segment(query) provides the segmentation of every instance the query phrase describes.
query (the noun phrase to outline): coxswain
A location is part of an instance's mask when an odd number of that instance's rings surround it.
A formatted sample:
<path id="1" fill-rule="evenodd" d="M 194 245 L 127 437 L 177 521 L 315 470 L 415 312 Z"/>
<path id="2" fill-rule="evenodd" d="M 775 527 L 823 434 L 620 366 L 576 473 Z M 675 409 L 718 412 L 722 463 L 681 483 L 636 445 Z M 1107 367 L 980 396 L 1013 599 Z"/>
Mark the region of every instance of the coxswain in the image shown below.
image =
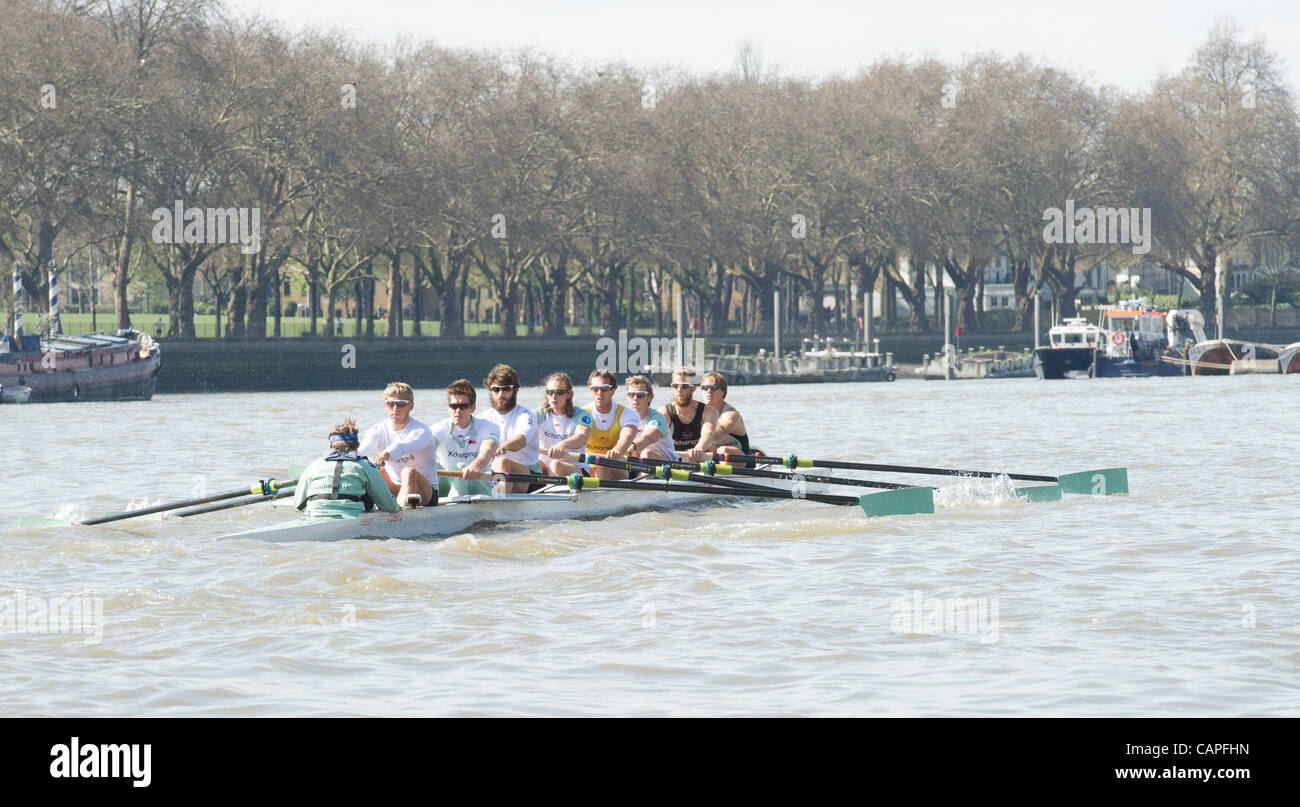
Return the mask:
<path id="1" fill-rule="evenodd" d="M 719 413 L 717 424 L 712 443 L 719 455 L 725 456 L 731 454 L 752 454 L 751 448 L 744 420 L 734 406 L 726 402 L 727 384 L 725 377 L 718 372 L 709 372 L 702 377 L 700 389 L 704 394 L 704 402 Z"/>
<path id="2" fill-rule="evenodd" d="M 497 364 L 483 381 L 490 394 L 491 408 L 484 413 L 483 418 L 497 426 L 500 441 L 491 464 L 492 471 L 516 474 L 542 474 L 539 462 L 539 438 L 538 419 L 535 413 L 517 402 L 520 380 L 516 371 L 507 364 Z M 504 488 L 504 493 L 525 493 L 531 486 L 525 483 L 508 483 Z"/>
<path id="3" fill-rule="evenodd" d="M 588 410 L 574 407 L 572 381 L 566 373 L 558 372 L 550 375 L 543 382 L 544 400 L 538 412 L 539 420 L 539 460 L 546 474 L 564 476 L 576 473 L 588 474 L 589 466 L 564 459 L 566 453 L 585 451 L 594 420 Z"/>
<path id="4" fill-rule="evenodd" d="M 441 467 L 451 470 L 462 470 L 464 478 L 453 479 L 446 477 L 439 477 L 439 494 L 445 497 L 453 492 L 460 496 L 473 495 L 488 495 L 492 493 L 491 483 L 474 478 L 487 471 L 500 443 L 500 434 L 496 425 L 488 420 L 473 415 L 476 405 L 475 386 L 466 379 L 458 379 L 447 387 L 447 402 L 449 417 L 431 427 L 437 446 L 437 460 Z"/>
<path id="5" fill-rule="evenodd" d="M 672 431 L 667 419 L 662 413 L 651 408 L 654 396 L 652 383 L 648 377 L 639 375 L 630 377 L 625 381 L 626 393 L 629 403 L 639 418 L 637 433 L 629 452 L 643 459 L 661 460 L 676 462 L 679 458 L 674 446 Z"/>
<path id="6" fill-rule="evenodd" d="M 693 370 L 684 367 L 676 370 L 672 377 L 673 399 L 659 410 L 669 421 L 672 430 L 675 449 L 685 460 L 699 462 L 713 445 L 713 439 L 718 420 L 718 411 L 706 404 L 693 399 L 693 393 L 696 387 Z"/>
<path id="7" fill-rule="evenodd" d="M 437 478 L 437 443 L 429 427 L 410 416 L 414 406 L 414 390 L 405 382 L 393 382 L 385 387 L 383 400 L 389 417 L 369 428 L 361 438 L 360 452 L 381 468 L 390 490 L 404 507 L 427 506 L 434 501 L 434 482 Z"/>
<path id="8" fill-rule="evenodd" d="M 358 455 L 359 441 L 356 420 L 348 418 L 332 430 L 329 436 L 330 453 L 308 465 L 298 480 L 295 491 L 295 507 L 310 517 L 329 518 L 349 518 L 377 508 L 386 512 L 397 512 L 400 508 L 381 472 L 363 456 Z"/>
<path id="9" fill-rule="evenodd" d="M 588 383 L 593 399 L 585 408 L 592 417 L 593 423 L 586 447 L 587 454 L 617 458 L 625 456 L 635 438 L 638 421 L 634 411 L 620 404 L 613 404 L 614 393 L 617 387 L 617 380 L 612 372 L 597 369 L 590 374 Z M 611 480 L 626 479 L 627 471 L 604 466 L 596 465 L 591 468 L 597 478 Z"/>

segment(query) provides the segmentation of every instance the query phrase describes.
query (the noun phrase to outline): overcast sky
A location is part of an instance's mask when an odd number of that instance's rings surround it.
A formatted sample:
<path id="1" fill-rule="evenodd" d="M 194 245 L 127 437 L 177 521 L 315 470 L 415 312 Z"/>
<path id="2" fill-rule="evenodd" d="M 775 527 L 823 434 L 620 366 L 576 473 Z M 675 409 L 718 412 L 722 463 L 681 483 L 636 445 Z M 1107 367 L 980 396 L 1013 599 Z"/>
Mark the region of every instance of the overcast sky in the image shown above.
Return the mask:
<path id="1" fill-rule="evenodd" d="M 1005 55 L 1026 53 L 1126 90 L 1140 90 L 1162 72 L 1179 71 L 1215 21 L 1228 13 L 1247 35 L 1265 34 L 1269 48 L 1282 57 L 1292 90 L 1300 85 L 1300 11 L 1293 0 L 1074 0 L 1014 0 L 986 8 L 977 0 L 913 1 L 873 4 L 820 0 L 713 0 L 622 3 L 587 0 L 463 0 L 454 3 L 423 0 L 225 0 L 233 9 L 277 18 L 294 31 L 309 26 L 343 29 L 368 42 L 389 43 L 398 35 L 432 39 L 445 46 L 498 50 L 527 46 L 582 62 L 626 61 L 634 65 L 680 65 L 700 74 L 731 69 L 739 42 L 747 38 L 757 45 L 766 63 L 779 65 L 783 73 L 812 77 L 851 72 L 883 55 L 936 56 L 952 62 L 974 52 L 993 50 Z"/>

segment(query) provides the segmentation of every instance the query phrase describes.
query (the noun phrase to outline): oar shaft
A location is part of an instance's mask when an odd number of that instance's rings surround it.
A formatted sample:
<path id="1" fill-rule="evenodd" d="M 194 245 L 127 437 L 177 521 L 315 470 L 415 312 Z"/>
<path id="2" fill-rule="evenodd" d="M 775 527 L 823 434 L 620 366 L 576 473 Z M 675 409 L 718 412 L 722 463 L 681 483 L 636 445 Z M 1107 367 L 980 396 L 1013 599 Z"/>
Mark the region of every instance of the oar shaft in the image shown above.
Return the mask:
<path id="1" fill-rule="evenodd" d="M 172 515 L 181 518 L 254 504 L 265 501 L 270 501 L 294 495 L 294 490 L 282 489 L 272 495 L 268 496 L 250 496 L 246 498 L 222 503 L 214 506 L 199 507 L 183 510 Z"/>
<path id="2" fill-rule="evenodd" d="M 774 471 L 741 467 L 721 462 L 714 465 L 715 473 L 750 477 L 791 480 L 838 485 L 855 486 L 885 489 L 903 489 L 911 486 L 906 484 L 799 473 L 792 471 Z M 697 470 L 709 472 L 704 463 L 694 463 L 681 461 L 643 460 L 651 463 L 666 464 L 671 467 L 686 470 Z"/>
<path id="3" fill-rule="evenodd" d="M 657 478 L 666 478 L 656 474 L 663 466 L 662 460 L 659 465 L 646 462 L 614 459 L 596 455 L 587 455 L 581 460 L 590 464 L 616 468 L 629 471 L 649 473 Z M 688 470 L 668 467 L 683 476 L 673 477 L 681 481 L 689 481 L 737 489 L 745 489 L 772 490 L 755 484 L 692 472 Z"/>
<path id="4" fill-rule="evenodd" d="M 241 496 L 248 496 L 260 490 L 269 493 L 291 489 L 297 484 L 296 480 L 281 483 L 272 478 L 236 490 L 142 508 L 130 511 L 108 515 L 82 521 L 80 525 L 94 525 L 183 508 L 192 507 Z"/>
<path id="5" fill-rule="evenodd" d="M 795 491 L 761 487 L 739 489 L 647 479 L 638 481 L 602 480 L 591 477 L 580 477 L 580 489 L 606 488 L 645 491 L 658 491 L 684 493 L 698 493 L 720 495 L 731 495 L 748 498 L 798 499 L 838 505 L 859 505 L 859 497 L 818 494 L 805 494 Z M 542 482 L 554 484 L 571 484 L 570 478 L 535 474 L 499 473 L 493 475 L 493 479 L 505 482 Z"/>
<path id="6" fill-rule="evenodd" d="M 750 461 L 762 464 L 777 464 L 787 468 L 810 467 L 889 472 L 900 473 L 996 478 L 1004 476 L 1017 480 L 1029 481 L 1056 482 L 1058 477 L 1052 476 L 1012 473 L 1008 472 L 933 468 L 927 467 L 800 458 L 793 455 L 783 457 L 759 455 L 740 455 L 732 454 L 726 458 L 728 462 Z"/>

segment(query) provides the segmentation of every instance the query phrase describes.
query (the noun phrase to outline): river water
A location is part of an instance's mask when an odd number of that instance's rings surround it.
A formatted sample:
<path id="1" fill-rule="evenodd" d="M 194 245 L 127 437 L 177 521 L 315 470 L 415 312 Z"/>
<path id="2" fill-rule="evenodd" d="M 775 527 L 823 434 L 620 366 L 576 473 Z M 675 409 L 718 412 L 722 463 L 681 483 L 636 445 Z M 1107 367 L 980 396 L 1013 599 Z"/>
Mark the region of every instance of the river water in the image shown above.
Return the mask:
<path id="1" fill-rule="evenodd" d="M 939 492 L 936 514 L 867 520 L 859 510 L 797 501 L 749 503 L 622 516 L 598 521 L 518 524 L 433 540 L 281 544 L 217 538 L 279 518 L 263 505 L 194 518 L 90 527 L 16 528 L 20 515 L 85 518 L 106 510 L 236 488 L 317 454 L 328 428 L 349 413 L 366 425 L 381 419 L 380 392 L 162 395 L 149 402 L 4 406 L 0 420 L 21 455 L 0 486 L 0 713 L 12 715 L 1300 715 L 1300 564 L 1295 427 L 1300 421 L 1300 376 L 1042 381 L 1032 379 L 771 386 L 732 389 L 755 442 L 770 453 L 1050 474 L 1126 465 L 1132 494 L 1028 504 L 1008 498 L 995 482 L 960 481 Z M 418 390 L 415 418 L 442 418 L 437 391 Z M 39 618 L 67 597 L 61 634 Z"/>

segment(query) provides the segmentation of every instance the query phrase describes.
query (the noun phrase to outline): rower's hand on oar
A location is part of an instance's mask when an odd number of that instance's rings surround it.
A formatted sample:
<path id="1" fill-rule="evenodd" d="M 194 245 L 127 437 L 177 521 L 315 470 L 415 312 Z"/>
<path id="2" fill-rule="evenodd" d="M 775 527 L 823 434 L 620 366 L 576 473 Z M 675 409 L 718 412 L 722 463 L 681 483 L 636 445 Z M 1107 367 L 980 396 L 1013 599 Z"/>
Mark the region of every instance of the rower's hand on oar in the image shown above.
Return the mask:
<path id="1" fill-rule="evenodd" d="M 377 466 L 382 467 L 390 457 L 389 452 L 384 451 L 372 459 L 373 464 Z"/>
<path id="2" fill-rule="evenodd" d="M 547 456 L 554 459 L 564 459 L 569 452 L 564 448 L 558 444 L 552 446 L 546 450 Z"/>
<path id="3" fill-rule="evenodd" d="M 692 447 L 683 454 L 684 459 L 691 462 L 700 462 L 704 456 L 704 452 L 698 447 Z"/>

